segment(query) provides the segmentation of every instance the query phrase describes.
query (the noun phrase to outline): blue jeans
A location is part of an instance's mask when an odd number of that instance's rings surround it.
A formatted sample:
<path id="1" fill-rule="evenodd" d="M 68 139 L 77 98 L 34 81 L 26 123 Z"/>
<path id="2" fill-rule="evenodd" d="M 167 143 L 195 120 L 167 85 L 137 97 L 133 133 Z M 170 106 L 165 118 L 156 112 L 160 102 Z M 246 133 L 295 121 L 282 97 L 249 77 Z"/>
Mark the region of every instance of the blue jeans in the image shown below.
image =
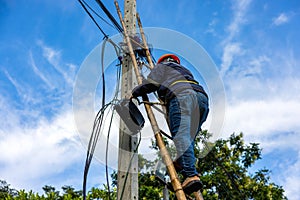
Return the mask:
<path id="1" fill-rule="evenodd" d="M 195 165 L 196 159 L 194 153 L 194 141 L 197 134 L 201 131 L 201 127 L 203 123 L 206 119 L 209 111 L 208 104 L 208 98 L 203 94 L 190 89 L 181 92 L 175 97 L 170 100 L 168 104 L 168 120 L 170 129 L 176 149 L 177 153 L 177 161 L 179 165 L 183 168 L 181 172 L 184 177 L 190 177 L 198 174 Z"/>

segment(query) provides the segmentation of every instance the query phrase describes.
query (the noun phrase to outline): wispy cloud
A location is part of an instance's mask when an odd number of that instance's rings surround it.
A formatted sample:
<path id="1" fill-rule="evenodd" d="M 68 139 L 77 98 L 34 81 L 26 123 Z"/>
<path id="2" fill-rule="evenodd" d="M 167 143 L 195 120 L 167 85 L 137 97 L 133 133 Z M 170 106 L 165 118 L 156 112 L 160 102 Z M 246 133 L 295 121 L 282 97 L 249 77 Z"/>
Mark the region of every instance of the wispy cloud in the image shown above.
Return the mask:
<path id="1" fill-rule="evenodd" d="M 6 101 L 11 101 L 14 106 L 20 107 L 16 111 L 21 116 L 24 123 L 29 123 L 29 125 L 36 124 L 39 117 L 43 117 L 47 118 L 53 116 L 55 112 L 59 112 L 59 109 L 66 105 L 70 105 L 72 100 L 72 88 L 77 66 L 71 63 L 64 62 L 58 50 L 56 51 L 49 47 L 45 47 L 45 51 L 42 47 L 42 54 L 40 49 L 35 49 L 34 45 L 25 58 L 25 63 L 21 68 L 32 73 L 18 74 L 17 70 L 8 70 L 11 68 L 4 68 L 2 71 L 8 81 L 15 89 L 9 92 L 11 94 L 18 94 L 11 97 L 12 99 Z M 67 70 L 59 72 L 60 71 L 48 67 L 49 65 L 47 61 L 52 65 L 57 67 L 64 66 Z M 37 54 L 36 58 L 33 57 Z"/>
<path id="2" fill-rule="evenodd" d="M 53 84 L 45 77 L 44 73 L 41 72 L 36 65 L 35 61 L 33 57 L 32 51 L 30 51 L 29 54 L 29 61 L 32 68 L 35 73 L 39 78 L 40 76 L 40 79 L 44 81 L 49 88 L 52 89 L 54 88 Z"/>
<path id="3" fill-rule="evenodd" d="M 220 74 L 224 76 L 226 72 L 227 71 L 228 71 L 231 66 L 233 61 L 235 57 L 235 56 L 239 55 L 243 53 L 241 46 L 241 44 L 236 42 L 237 43 L 227 43 L 224 48 L 222 58 L 221 69 Z"/>
<path id="4" fill-rule="evenodd" d="M 241 26 L 246 22 L 246 18 L 245 16 L 248 8 L 251 2 L 251 0 L 246 0 L 238 1 L 234 0 L 233 3 L 233 18 L 227 28 L 228 36 L 224 38 L 223 42 L 223 48 L 224 46 L 223 53 L 221 67 L 221 75 L 225 75 L 226 71 L 229 70 L 230 67 L 235 56 L 240 54 L 241 52 L 241 44 L 238 43 L 233 41 L 238 35 L 240 31 Z"/>
<path id="5" fill-rule="evenodd" d="M 233 15 L 234 13 L 233 19 L 228 27 L 229 36 L 228 36 L 227 40 L 230 41 L 238 34 L 240 30 L 240 26 L 245 23 L 247 18 L 245 16 L 247 12 L 247 10 L 252 0 L 244 0 L 238 1 L 240 0 L 234 0 L 233 3 Z"/>
<path id="6" fill-rule="evenodd" d="M 9 71 L 4 70 L 4 72 L 9 81 L 10 81 L 15 88 L 19 95 L 20 96 L 22 96 L 22 88 L 20 84 L 7 72 Z"/>
<path id="7" fill-rule="evenodd" d="M 218 12 L 214 12 L 212 15 L 213 17 L 208 24 L 208 28 L 207 26 L 205 33 L 209 33 L 213 35 L 213 36 L 217 36 L 216 27 L 220 24 L 220 20 L 216 17 L 218 17 Z"/>
<path id="8" fill-rule="evenodd" d="M 16 78 L 12 77 L 8 71 L 4 70 L 4 72 L 7 78 L 10 82 L 15 88 L 19 97 L 21 98 L 24 103 L 36 103 L 38 100 L 35 98 L 34 97 L 32 89 L 28 86 L 29 85 L 23 82 L 21 82 Z"/>
<path id="9" fill-rule="evenodd" d="M 285 13 L 280 13 L 277 17 L 273 18 L 273 22 L 272 24 L 276 26 L 277 26 L 287 23 L 289 20 L 289 18 L 287 14 Z"/>
<path id="10" fill-rule="evenodd" d="M 74 76 L 74 71 L 71 70 L 74 70 L 74 65 L 68 65 L 62 64 L 61 57 L 61 52 L 58 50 L 56 50 L 46 45 L 45 45 L 43 41 L 39 40 L 37 43 L 42 49 L 44 58 L 63 76 L 67 84 L 72 85 L 74 80 L 74 77 L 71 77 L 70 74 Z M 68 67 L 72 66 L 71 67 L 71 68 Z"/>

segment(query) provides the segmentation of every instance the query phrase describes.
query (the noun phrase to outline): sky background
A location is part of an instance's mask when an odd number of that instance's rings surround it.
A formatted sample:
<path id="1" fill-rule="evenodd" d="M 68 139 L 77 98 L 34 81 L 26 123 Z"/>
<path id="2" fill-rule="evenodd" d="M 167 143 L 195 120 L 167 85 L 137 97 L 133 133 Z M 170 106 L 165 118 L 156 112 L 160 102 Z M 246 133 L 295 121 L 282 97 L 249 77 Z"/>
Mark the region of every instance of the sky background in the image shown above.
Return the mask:
<path id="1" fill-rule="evenodd" d="M 271 181 L 283 187 L 288 198 L 294 200 L 300 199 L 298 191 L 300 187 L 300 144 L 299 140 L 300 130 L 300 69 L 300 44 L 299 40 L 300 30 L 300 2 L 296 0 L 277 0 L 273 1 L 261 0 L 238 0 L 212 1 L 208 0 L 172 1 L 149 0 L 147 1 L 137 1 L 137 9 L 140 14 L 144 27 L 160 27 L 174 30 L 186 35 L 201 44 L 214 61 L 224 84 L 226 99 L 226 116 L 221 137 L 226 138 L 233 132 L 243 132 L 247 142 L 260 143 L 263 159 L 257 162 L 253 169 L 266 168 L 271 170 Z M 81 189 L 86 147 L 82 145 L 74 119 L 73 108 L 73 94 L 74 84 L 82 63 L 86 57 L 104 38 L 77 1 L 28 0 L 0 0 L 0 153 L 0 179 L 5 180 L 14 188 L 40 192 L 43 185 L 52 185 L 58 189 L 65 185 L 71 185 L 77 189 Z M 104 168 L 103 163 L 95 161 L 92 166 L 89 178 L 89 186 L 100 186 L 105 183 Z M 118 33 L 115 29 L 101 21 L 99 23 L 110 37 Z M 112 0 L 107 0 L 103 2 L 119 22 Z M 89 4 L 105 17 L 93 0 L 89 0 Z M 120 5 L 123 13 L 123 2 L 119 1 Z"/>

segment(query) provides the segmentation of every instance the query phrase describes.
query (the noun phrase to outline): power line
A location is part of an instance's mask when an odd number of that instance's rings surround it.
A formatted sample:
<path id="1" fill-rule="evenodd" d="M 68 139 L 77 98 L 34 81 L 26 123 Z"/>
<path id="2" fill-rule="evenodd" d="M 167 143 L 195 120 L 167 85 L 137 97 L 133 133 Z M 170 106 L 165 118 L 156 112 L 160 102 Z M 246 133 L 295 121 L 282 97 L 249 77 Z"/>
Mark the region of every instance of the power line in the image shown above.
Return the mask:
<path id="1" fill-rule="evenodd" d="M 89 10 L 90 10 L 98 17 L 103 21 L 110 26 L 114 28 L 119 32 L 122 33 L 123 31 L 122 27 L 119 24 L 113 16 L 105 6 L 100 0 L 96 0 L 97 3 L 103 11 L 113 24 L 113 25 L 111 24 L 97 13 L 86 1 L 82 0 L 78 0 L 81 5 L 86 12 L 98 28 L 104 36 L 106 38 L 108 38 L 108 36 L 103 30 L 97 22 L 93 16 L 90 12 Z"/>
<path id="2" fill-rule="evenodd" d="M 104 38 L 108 38 L 108 36 L 102 29 L 92 15 L 86 7 L 85 4 L 87 3 L 82 3 L 85 1 L 81 0 L 78 0 L 81 5 L 86 12 L 98 28 L 104 36 Z"/>
<path id="3" fill-rule="evenodd" d="M 97 0 L 96 1 L 101 8 L 104 12 L 114 25 L 117 30 L 121 33 L 123 32 L 123 28 L 122 28 L 113 16 L 105 6 L 102 2 L 103 1 Z"/>

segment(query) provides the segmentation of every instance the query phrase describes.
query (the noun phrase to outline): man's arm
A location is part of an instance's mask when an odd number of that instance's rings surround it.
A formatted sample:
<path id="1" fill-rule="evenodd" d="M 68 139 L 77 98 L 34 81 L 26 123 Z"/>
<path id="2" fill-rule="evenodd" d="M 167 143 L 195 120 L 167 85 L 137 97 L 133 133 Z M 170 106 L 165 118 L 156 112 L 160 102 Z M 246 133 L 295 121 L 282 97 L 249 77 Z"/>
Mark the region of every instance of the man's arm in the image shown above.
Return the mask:
<path id="1" fill-rule="evenodd" d="M 139 85 L 132 90 L 132 97 L 136 98 L 136 97 L 144 95 L 155 91 L 158 90 L 163 79 L 164 71 L 164 66 L 160 64 L 158 64 L 152 69 L 146 80 L 143 80 L 143 84 Z"/>
<path id="2" fill-rule="evenodd" d="M 143 83 L 135 87 L 132 91 L 132 97 L 135 98 L 139 96 L 142 96 L 149 93 L 153 92 L 157 90 L 159 86 L 160 85 L 155 82 L 151 80 L 144 80 Z"/>

